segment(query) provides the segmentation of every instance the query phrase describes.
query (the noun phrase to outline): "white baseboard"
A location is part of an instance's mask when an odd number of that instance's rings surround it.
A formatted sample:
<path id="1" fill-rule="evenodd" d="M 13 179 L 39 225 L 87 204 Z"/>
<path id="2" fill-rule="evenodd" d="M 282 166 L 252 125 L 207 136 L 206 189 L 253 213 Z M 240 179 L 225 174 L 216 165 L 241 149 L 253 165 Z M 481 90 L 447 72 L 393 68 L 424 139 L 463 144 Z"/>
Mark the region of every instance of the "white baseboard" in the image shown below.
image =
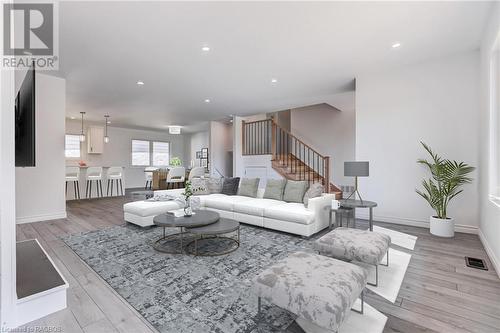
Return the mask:
<path id="1" fill-rule="evenodd" d="M 399 217 L 394 217 L 375 215 L 374 213 L 373 220 L 376 221 L 391 223 L 412 226 L 425 228 L 429 229 L 429 221 L 422 220 L 409 218 Z M 455 231 L 457 232 L 474 234 L 478 234 L 478 227 L 474 226 L 455 224 Z M 356 218 L 364 219 L 368 220 L 370 215 L 366 212 L 362 212 L 360 211 L 356 213 Z"/>
<path id="2" fill-rule="evenodd" d="M 16 224 L 30 223 L 56 219 L 62 219 L 67 218 L 67 214 L 66 211 L 61 211 L 63 212 L 59 212 L 47 214 L 36 215 L 21 217 L 16 217 Z"/>
<path id="3" fill-rule="evenodd" d="M 478 233 L 480 241 L 481 241 L 490 260 L 493 265 L 496 272 L 500 279 L 500 259 L 496 257 L 496 255 L 489 244 L 481 229 L 479 229 Z"/>

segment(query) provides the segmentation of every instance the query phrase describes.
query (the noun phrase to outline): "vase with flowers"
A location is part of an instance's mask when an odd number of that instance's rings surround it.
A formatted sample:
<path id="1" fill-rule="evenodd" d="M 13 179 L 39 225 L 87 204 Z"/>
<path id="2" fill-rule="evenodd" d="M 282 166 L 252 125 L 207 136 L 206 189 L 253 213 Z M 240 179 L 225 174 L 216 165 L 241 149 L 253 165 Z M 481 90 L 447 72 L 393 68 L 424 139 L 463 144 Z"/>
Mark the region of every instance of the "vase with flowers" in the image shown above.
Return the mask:
<path id="1" fill-rule="evenodd" d="M 186 216 L 191 216 L 193 215 L 193 211 L 191 205 L 191 196 L 193 196 L 193 191 L 192 184 L 190 181 L 186 181 L 185 184 L 185 188 L 183 193 L 181 194 L 185 197 L 184 214 Z"/>

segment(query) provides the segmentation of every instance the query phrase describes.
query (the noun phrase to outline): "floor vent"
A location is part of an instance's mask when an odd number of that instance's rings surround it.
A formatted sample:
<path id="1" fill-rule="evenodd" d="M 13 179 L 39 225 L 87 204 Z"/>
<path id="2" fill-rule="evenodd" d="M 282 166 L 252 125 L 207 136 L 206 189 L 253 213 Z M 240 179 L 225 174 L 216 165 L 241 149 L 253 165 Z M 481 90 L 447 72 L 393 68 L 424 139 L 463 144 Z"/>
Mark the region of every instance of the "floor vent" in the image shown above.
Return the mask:
<path id="1" fill-rule="evenodd" d="M 465 257 L 467 267 L 469 267 L 484 270 L 488 270 L 486 263 L 483 259 L 469 257 Z"/>

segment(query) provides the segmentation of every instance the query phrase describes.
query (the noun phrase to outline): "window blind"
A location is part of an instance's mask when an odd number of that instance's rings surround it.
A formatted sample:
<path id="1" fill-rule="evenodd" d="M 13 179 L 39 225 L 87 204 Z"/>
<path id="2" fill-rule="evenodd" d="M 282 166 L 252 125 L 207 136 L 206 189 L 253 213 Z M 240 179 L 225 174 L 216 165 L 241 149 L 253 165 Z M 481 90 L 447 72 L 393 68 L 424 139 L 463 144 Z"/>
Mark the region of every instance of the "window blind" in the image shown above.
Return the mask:
<path id="1" fill-rule="evenodd" d="M 79 158 L 80 156 L 80 139 L 79 135 L 72 135 L 68 134 L 66 135 L 65 136 L 65 157 L 68 158 Z"/>
<path id="2" fill-rule="evenodd" d="M 132 165 L 135 166 L 149 166 L 150 164 L 150 143 L 149 141 L 141 140 L 132 140 Z"/>
<path id="3" fill-rule="evenodd" d="M 153 165 L 156 166 L 168 166 L 169 164 L 170 157 L 169 148 L 169 143 L 167 142 L 153 142 Z"/>

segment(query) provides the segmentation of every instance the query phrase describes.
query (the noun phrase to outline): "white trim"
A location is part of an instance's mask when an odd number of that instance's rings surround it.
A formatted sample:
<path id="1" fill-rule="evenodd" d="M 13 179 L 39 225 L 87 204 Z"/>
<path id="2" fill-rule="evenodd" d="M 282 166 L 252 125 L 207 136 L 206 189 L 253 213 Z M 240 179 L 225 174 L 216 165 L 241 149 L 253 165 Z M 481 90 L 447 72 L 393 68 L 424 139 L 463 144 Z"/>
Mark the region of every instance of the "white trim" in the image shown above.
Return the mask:
<path id="1" fill-rule="evenodd" d="M 373 220 L 376 221 L 385 222 L 389 223 L 419 227 L 425 228 L 429 229 L 430 222 L 429 221 L 411 218 L 399 217 L 385 216 L 375 215 L 374 213 Z M 465 225 L 455 224 L 455 231 L 458 232 L 473 234 L 478 234 L 478 227 L 476 226 Z M 368 220 L 369 216 L 368 212 L 363 212 L 359 211 L 361 212 L 356 212 L 356 218 L 364 219 Z"/>
<path id="2" fill-rule="evenodd" d="M 68 289 L 69 285 L 67 281 L 52 259 L 37 239 L 33 239 L 29 239 L 17 242 L 17 243 L 21 243 L 35 240 L 36 242 L 56 271 L 62 279 L 64 282 L 64 284 L 60 286 L 50 289 L 22 298 L 17 298 L 17 304 L 23 303 L 24 302 L 28 302 L 37 298 L 42 297 L 53 292 L 55 292 L 59 291 L 63 289 Z"/>
<path id="3" fill-rule="evenodd" d="M 62 219 L 67 218 L 67 214 L 65 210 L 61 212 L 52 213 L 46 214 L 36 215 L 21 217 L 17 217 L 16 220 L 16 224 L 20 224 L 45 221 L 49 220 L 60 219 Z"/>
<path id="4" fill-rule="evenodd" d="M 20 299 L 18 297 L 16 304 L 16 326 L 20 326 L 66 308 L 67 306 L 67 290 L 69 286 L 68 282 L 45 250 L 36 238 L 34 239 L 64 282 L 63 285 L 34 294 Z M 32 241 L 33 239 L 23 241 L 21 242 Z"/>
<path id="5" fill-rule="evenodd" d="M 500 279 L 500 258 L 497 258 L 494 252 L 488 242 L 481 229 L 478 229 L 478 232 L 479 238 L 492 264 L 493 265 L 496 272 Z"/>

